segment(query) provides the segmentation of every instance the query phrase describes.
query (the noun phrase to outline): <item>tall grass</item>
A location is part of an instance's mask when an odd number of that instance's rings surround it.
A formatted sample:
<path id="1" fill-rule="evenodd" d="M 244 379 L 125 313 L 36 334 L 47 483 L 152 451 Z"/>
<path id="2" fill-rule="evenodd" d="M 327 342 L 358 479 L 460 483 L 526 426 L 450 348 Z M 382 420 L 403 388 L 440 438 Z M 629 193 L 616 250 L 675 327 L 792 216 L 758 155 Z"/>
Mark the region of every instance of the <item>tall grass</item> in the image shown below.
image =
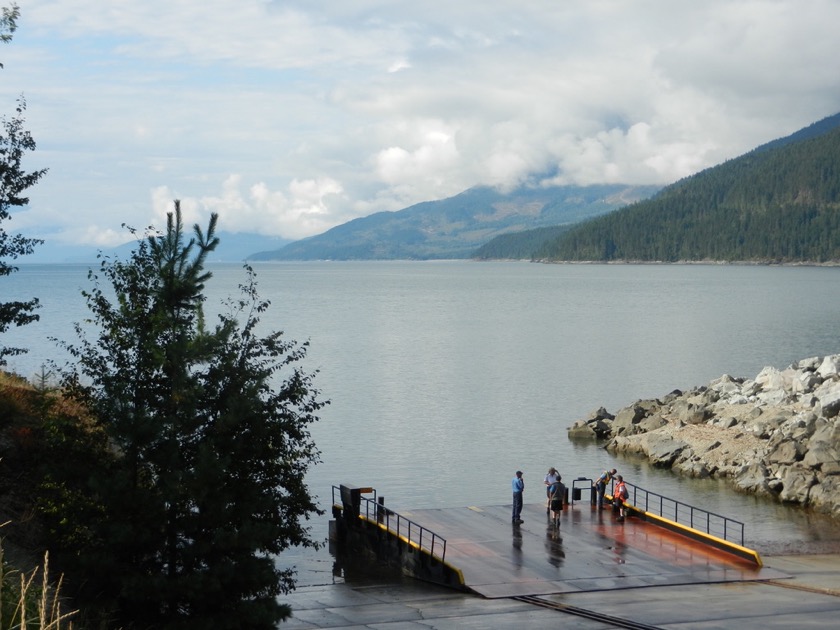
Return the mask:
<path id="1" fill-rule="evenodd" d="M 61 578 L 56 586 L 49 584 L 49 574 L 48 553 L 44 555 L 43 565 L 34 569 L 28 573 L 9 567 L 3 555 L 2 539 L 0 541 L 0 630 L 58 630 L 62 628 L 72 630 L 72 623 L 68 621 L 78 611 L 62 612 L 59 597 Z M 37 579 L 40 572 L 41 576 L 40 584 Z"/>

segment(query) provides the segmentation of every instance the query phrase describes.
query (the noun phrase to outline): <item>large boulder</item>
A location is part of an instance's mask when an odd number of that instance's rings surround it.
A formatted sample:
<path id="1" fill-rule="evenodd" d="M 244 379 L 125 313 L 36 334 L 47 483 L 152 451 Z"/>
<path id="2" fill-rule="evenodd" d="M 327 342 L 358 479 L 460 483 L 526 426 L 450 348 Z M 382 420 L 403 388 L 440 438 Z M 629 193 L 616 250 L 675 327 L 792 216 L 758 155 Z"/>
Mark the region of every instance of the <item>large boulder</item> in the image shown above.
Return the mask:
<path id="1" fill-rule="evenodd" d="M 829 513 L 835 517 L 840 518 L 840 503 L 837 499 L 840 494 L 840 476 L 832 476 L 824 479 L 810 489 L 809 498 L 809 505 L 819 511 Z"/>
<path id="2" fill-rule="evenodd" d="M 640 439 L 643 451 L 647 456 L 651 464 L 658 467 L 670 467 L 680 454 L 689 447 L 687 443 L 668 434 L 660 432 L 645 433 L 645 435 Z"/>
<path id="3" fill-rule="evenodd" d="M 783 469 L 780 478 L 783 485 L 779 497 L 782 501 L 803 504 L 807 504 L 810 489 L 817 483 L 816 476 L 814 472 L 803 467 L 790 466 Z"/>
<path id="4" fill-rule="evenodd" d="M 712 415 L 709 408 L 695 402 L 684 399 L 680 399 L 671 405 L 671 411 L 678 421 L 687 424 L 700 424 L 706 421 Z"/>
<path id="5" fill-rule="evenodd" d="M 577 439 L 579 440 L 584 439 L 596 440 L 597 436 L 593 427 L 586 420 L 578 420 L 567 430 L 567 434 L 570 439 Z"/>
<path id="6" fill-rule="evenodd" d="M 616 415 L 612 425 L 613 435 L 619 435 L 632 434 L 637 432 L 636 426 L 646 415 L 646 409 L 638 404 L 634 404 L 619 411 Z"/>
<path id="7" fill-rule="evenodd" d="M 794 440 L 786 439 L 779 442 L 776 446 L 767 456 L 765 461 L 772 465 L 791 465 L 802 460 L 805 454 L 805 450 L 802 444 Z"/>
<path id="8" fill-rule="evenodd" d="M 653 431 L 667 425 L 668 421 L 659 413 L 655 413 L 642 419 L 636 426 L 638 431 L 643 432 L 648 432 Z"/>
<path id="9" fill-rule="evenodd" d="M 802 459 L 802 465 L 810 469 L 819 471 L 826 475 L 836 475 L 840 470 L 840 454 L 834 444 L 823 441 L 816 441 L 812 440 L 808 446 L 808 450 L 804 455 Z"/>
<path id="10" fill-rule="evenodd" d="M 756 461 L 742 466 L 737 472 L 733 478 L 733 483 L 736 488 L 745 492 L 759 494 L 767 495 L 771 494 L 771 489 L 768 481 L 769 473 L 765 465 Z"/>
<path id="11" fill-rule="evenodd" d="M 824 378 L 840 375 L 840 354 L 825 356 L 816 371 L 817 373 Z"/>
<path id="12" fill-rule="evenodd" d="M 709 385 L 709 389 L 717 392 L 720 399 L 728 399 L 734 396 L 742 396 L 741 387 L 744 379 L 736 379 L 726 374 L 724 374 L 718 379 L 711 381 Z"/>
<path id="13" fill-rule="evenodd" d="M 680 453 L 672 464 L 672 470 L 677 471 L 686 476 L 698 478 L 705 478 L 709 477 L 715 472 L 715 468 L 700 456 L 696 455 L 691 448 L 685 448 Z"/>
<path id="14" fill-rule="evenodd" d="M 607 411 L 604 407 L 600 407 L 589 414 L 587 418 L 575 422 L 572 426 L 567 429 L 569 439 L 590 440 L 605 439 L 609 438 L 612 432 L 612 423 L 614 416 Z"/>
<path id="15" fill-rule="evenodd" d="M 826 418 L 835 418 L 840 412 L 840 380 L 827 380 L 820 385 L 814 392 L 815 397 L 818 399 L 822 415 Z"/>

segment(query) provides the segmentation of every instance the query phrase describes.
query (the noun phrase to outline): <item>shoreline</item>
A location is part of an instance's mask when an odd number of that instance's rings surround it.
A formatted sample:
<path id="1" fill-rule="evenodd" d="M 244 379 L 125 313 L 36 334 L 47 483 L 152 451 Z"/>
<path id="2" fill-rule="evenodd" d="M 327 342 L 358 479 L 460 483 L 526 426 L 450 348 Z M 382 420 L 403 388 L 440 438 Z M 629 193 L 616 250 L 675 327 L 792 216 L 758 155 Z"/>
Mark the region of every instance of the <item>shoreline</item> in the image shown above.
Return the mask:
<path id="1" fill-rule="evenodd" d="M 767 366 L 752 379 L 735 378 L 725 374 L 706 385 L 684 392 L 676 390 L 658 399 L 639 400 L 613 414 L 601 408 L 568 427 L 568 439 L 603 441 L 606 451 L 644 456 L 652 466 L 668 469 L 687 477 L 725 479 L 738 491 L 775 498 L 782 503 L 797 505 L 840 519 L 840 354 L 801 360 L 782 370 Z"/>

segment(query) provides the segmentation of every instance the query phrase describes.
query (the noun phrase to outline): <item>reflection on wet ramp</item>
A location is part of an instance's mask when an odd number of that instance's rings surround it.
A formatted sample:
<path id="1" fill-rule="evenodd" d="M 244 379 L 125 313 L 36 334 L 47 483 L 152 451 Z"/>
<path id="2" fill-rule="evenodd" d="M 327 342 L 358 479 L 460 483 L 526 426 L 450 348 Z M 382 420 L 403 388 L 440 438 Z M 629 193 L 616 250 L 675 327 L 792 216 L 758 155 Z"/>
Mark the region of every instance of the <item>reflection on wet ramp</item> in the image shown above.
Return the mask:
<path id="1" fill-rule="evenodd" d="M 779 579 L 785 575 L 634 517 L 619 523 L 609 510 L 599 511 L 587 503 L 577 503 L 562 512 L 559 526 L 554 525 L 542 504 L 525 505 L 522 516 L 524 523 L 516 525 L 510 523 L 510 506 L 504 506 L 416 510 L 402 514 L 434 531 L 447 541 L 446 562 L 460 570 L 467 588 L 488 598 L 510 597 L 672 585 Z"/>

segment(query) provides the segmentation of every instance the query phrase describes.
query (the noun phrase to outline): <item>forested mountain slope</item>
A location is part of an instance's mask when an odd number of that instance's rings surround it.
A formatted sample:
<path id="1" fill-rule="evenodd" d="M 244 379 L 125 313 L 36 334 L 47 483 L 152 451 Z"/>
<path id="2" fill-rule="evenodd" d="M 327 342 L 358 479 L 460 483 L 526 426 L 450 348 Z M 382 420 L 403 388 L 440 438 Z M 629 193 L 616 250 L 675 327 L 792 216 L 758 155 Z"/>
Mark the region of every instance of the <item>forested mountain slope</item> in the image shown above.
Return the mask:
<path id="1" fill-rule="evenodd" d="M 788 137 L 764 145 L 742 156 L 701 172 L 665 188 L 653 198 L 573 227 L 534 252 L 534 258 L 553 261 L 728 261 L 821 263 L 840 260 L 840 118 L 839 114 L 823 120 Z"/>
<path id="2" fill-rule="evenodd" d="M 381 212 L 340 225 L 322 234 L 298 241 L 276 250 L 253 254 L 249 261 L 292 260 L 454 259 L 471 257 L 477 248 L 499 235 L 548 226 L 569 225 L 607 213 L 654 194 L 661 187 L 612 184 L 587 186 L 562 186 L 547 188 L 522 187 L 505 193 L 488 187 L 475 187 L 451 198 L 420 203 L 396 212 Z"/>

